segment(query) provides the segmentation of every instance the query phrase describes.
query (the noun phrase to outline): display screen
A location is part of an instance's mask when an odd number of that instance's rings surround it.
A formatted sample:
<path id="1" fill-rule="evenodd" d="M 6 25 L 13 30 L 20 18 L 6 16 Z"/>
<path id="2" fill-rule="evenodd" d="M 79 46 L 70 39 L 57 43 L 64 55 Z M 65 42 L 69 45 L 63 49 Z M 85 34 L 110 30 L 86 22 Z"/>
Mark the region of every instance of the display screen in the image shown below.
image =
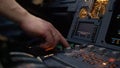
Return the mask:
<path id="1" fill-rule="evenodd" d="M 120 1 L 118 0 L 114 3 L 114 8 L 113 13 L 110 24 L 108 30 L 106 37 L 106 42 L 110 44 L 117 45 L 119 45 L 120 47 L 120 10 L 119 12 L 120 8 L 120 4 L 119 3 Z"/>
<path id="2" fill-rule="evenodd" d="M 95 34 L 95 27 L 96 27 L 93 23 L 89 22 L 79 22 L 79 24 L 76 29 L 75 34 L 75 36 L 77 36 L 81 38 L 90 39 L 94 38 L 93 37 L 94 32 Z"/>

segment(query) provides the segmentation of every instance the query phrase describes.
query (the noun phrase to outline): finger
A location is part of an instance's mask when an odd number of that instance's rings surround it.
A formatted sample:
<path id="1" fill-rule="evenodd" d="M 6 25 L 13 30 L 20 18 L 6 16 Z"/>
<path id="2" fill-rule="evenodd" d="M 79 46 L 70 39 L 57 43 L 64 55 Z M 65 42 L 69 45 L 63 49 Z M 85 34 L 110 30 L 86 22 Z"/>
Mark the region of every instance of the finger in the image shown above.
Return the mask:
<path id="1" fill-rule="evenodd" d="M 49 22 L 48 26 L 49 24 L 51 35 L 52 33 L 52 38 L 54 41 L 54 45 L 51 45 L 51 47 L 54 47 L 55 49 L 55 47 L 59 41 L 60 38 L 58 32 L 57 32 L 55 27 L 51 24 Z"/>
<path id="2" fill-rule="evenodd" d="M 53 29 L 51 30 L 54 42 L 55 45 L 52 47 L 55 47 L 59 41 L 59 34 L 55 31 L 57 30 Z"/>
<path id="3" fill-rule="evenodd" d="M 50 46 L 55 44 L 53 43 L 54 41 L 52 38 L 52 36 L 50 32 L 47 32 L 45 35 L 45 43 L 40 45 L 40 47 L 45 48 L 43 49 L 48 49 L 52 47 Z"/>
<path id="4" fill-rule="evenodd" d="M 67 41 L 66 40 L 57 29 L 53 26 L 52 27 L 54 30 L 54 32 L 58 33 L 56 34 L 60 36 L 58 38 L 60 39 L 58 39 L 60 43 L 62 43 L 64 47 L 70 47 Z"/>
<path id="5" fill-rule="evenodd" d="M 70 47 L 70 46 L 66 40 L 61 34 L 58 30 L 56 30 L 58 33 L 60 37 L 60 43 L 62 43 L 64 47 Z"/>
<path id="6" fill-rule="evenodd" d="M 55 48 L 58 42 L 58 34 L 53 33 L 52 36 L 52 38 L 53 42 L 51 43 L 47 43 L 44 45 L 50 45 L 44 50 L 48 51 L 51 50 Z"/>
<path id="7" fill-rule="evenodd" d="M 67 48 L 68 47 L 70 47 L 69 43 L 67 42 L 65 38 L 61 35 L 61 37 L 60 41 L 63 45 L 63 46 Z"/>
<path id="8" fill-rule="evenodd" d="M 46 43 L 42 44 L 42 46 L 41 47 L 45 49 L 47 51 L 55 48 L 56 45 L 58 41 L 58 35 L 56 31 L 54 31 L 51 27 L 49 31 L 47 35 L 46 33 L 46 37 L 45 41 L 46 39 Z"/>

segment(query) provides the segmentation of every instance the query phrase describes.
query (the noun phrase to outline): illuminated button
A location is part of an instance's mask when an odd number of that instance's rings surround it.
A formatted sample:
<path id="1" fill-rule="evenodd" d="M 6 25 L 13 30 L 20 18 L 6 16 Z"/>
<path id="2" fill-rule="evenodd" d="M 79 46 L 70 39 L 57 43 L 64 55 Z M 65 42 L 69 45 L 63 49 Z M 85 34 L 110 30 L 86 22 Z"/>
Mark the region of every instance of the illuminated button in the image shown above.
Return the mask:
<path id="1" fill-rule="evenodd" d="M 82 18 L 86 18 L 88 13 L 87 9 L 85 8 L 81 8 L 80 12 L 79 13 L 79 17 Z"/>
<path id="2" fill-rule="evenodd" d="M 116 59 L 114 58 L 109 58 L 108 61 L 112 63 L 116 61 Z"/>
<path id="3" fill-rule="evenodd" d="M 87 49 L 89 50 L 87 51 L 91 51 L 95 49 L 95 46 L 93 45 L 88 45 Z"/>
<path id="4" fill-rule="evenodd" d="M 102 65 L 105 66 L 108 64 L 105 62 L 103 62 Z"/>

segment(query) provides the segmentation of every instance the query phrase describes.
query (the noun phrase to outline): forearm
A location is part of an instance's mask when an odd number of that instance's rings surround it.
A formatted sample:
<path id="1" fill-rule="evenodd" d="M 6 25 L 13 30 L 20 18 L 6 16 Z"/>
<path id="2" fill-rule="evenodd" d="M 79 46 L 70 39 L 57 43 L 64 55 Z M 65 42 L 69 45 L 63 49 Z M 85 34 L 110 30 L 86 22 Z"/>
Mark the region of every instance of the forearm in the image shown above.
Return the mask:
<path id="1" fill-rule="evenodd" d="M 25 18 L 29 17 L 30 13 L 28 12 L 23 8 L 14 0 L 0 0 L 0 15 L 1 15 L 5 16 L 14 21 L 19 23 L 23 21 L 24 19 L 25 21 Z"/>

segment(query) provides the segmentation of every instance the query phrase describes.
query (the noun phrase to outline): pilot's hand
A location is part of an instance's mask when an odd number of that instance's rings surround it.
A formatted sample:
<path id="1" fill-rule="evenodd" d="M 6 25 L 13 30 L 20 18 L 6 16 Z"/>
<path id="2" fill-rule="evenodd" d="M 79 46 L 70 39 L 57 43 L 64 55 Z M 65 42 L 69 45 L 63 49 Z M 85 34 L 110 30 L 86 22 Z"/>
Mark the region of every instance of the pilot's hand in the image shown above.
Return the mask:
<path id="1" fill-rule="evenodd" d="M 20 24 L 23 29 L 24 30 L 29 34 L 37 37 L 41 37 L 44 38 L 45 42 L 46 43 L 41 44 L 40 47 L 45 49 L 47 51 L 52 49 L 55 48 L 55 47 L 58 42 L 62 43 L 64 47 L 69 47 L 69 45 L 67 41 L 65 39 L 55 27 L 50 23 L 44 20 L 39 18 L 32 15 L 24 19 L 25 20 L 20 22 L 22 23 Z"/>

